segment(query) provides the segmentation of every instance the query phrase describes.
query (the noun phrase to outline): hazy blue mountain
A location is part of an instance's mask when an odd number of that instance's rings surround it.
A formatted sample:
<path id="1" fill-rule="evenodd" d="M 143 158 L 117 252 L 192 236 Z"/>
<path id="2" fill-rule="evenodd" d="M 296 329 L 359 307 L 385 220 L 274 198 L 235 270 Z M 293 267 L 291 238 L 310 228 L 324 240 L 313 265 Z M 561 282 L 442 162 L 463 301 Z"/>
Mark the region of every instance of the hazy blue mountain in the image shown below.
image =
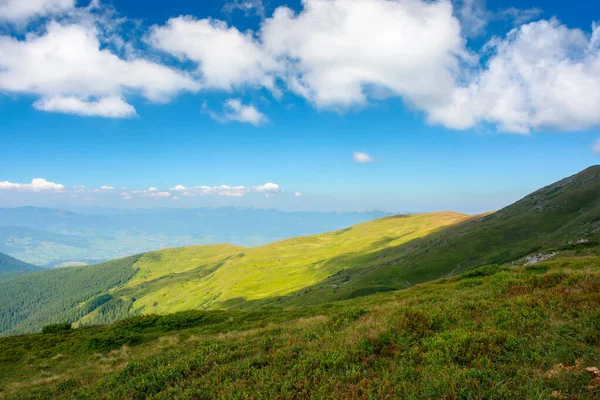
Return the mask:
<path id="1" fill-rule="evenodd" d="M 200 208 L 178 209 L 167 208 L 127 210 L 109 209 L 94 209 L 95 214 L 88 214 L 60 209 L 29 207 L 0 208 L 0 250 L 12 256 L 37 265 L 56 266 L 96 262 L 164 248 L 200 244 L 213 244 L 226 242 L 239 245 L 260 245 L 284 238 L 315 234 L 343 228 L 391 214 L 377 211 L 367 212 L 285 212 L 274 210 L 243 208 Z"/>

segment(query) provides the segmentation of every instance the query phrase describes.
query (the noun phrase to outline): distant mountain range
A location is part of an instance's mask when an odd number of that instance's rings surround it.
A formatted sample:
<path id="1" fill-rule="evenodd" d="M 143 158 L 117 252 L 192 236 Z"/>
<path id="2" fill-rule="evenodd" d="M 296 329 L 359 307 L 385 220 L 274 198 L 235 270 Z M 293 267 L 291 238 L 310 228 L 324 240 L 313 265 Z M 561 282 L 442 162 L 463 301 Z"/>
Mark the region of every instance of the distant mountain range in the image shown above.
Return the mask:
<path id="1" fill-rule="evenodd" d="M 30 263 L 47 267 L 70 265 L 77 263 L 93 263 L 159 249 L 199 244 L 214 244 L 226 242 L 238 245 L 260 245 L 286 238 L 314 234 L 342 228 L 391 214 L 383 212 L 285 212 L 274 210 L 235 208 L 156 209 L 124 210 L 107 209 L 97 210 L 98 214 L 86 214 L 51 208 L 20 207 L 16 208 L 0 208 L 0 251 Z"/>

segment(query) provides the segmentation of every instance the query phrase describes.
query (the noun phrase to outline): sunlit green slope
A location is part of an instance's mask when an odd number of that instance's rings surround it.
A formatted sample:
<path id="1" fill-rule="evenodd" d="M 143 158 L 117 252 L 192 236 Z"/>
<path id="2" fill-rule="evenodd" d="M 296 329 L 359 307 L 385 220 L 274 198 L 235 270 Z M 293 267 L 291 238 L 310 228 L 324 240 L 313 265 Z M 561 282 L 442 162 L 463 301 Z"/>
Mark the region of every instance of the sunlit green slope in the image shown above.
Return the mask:
<path id="1" fill-rule="evenodd" d="M 0 333 L 32 332 L 40 329 L 45 324 L 67 320 L 81 324 L 112 322 L 130 315 L 145 313 L 170 313 L 178 310 L 253 307 L 277 301 L 279 297 L 306 290 L 349 268 L 368 268 L 369 262 L 352 263 L 355 257 L 366 257 L 388 247 L 408 242 L 469 218 L 466 214 L 440 213 L 391 217 L 369 222 L 339 231 L 315 236 L 295 238 L 255 248 L 246 248 L 227 245 L 189 247 L 159 251 L 88 267 L 66 268 L 54 271 L 46 271 L 19 278 L 10 285 L 0 285 Z M 377 287 L 376 292 L 406 287 L 406 283 L 390 280 L 385 287 Z M 333 292 L 327 297 L 320 298 L 319 302 L 338 299 Z"/>
<path id="2" fill-rule="evenodd" d="M 364 258 L 388 247 L 396 246 L 427 235 L 444 227 L 468 219 L 465 215 L 448 212 L 390 217 L 361 224 L 339 231 L 315 236 L 294 238 L 255 248 L 242 248 L 230 246 L 204 246 L 173 249 L 145 254 L 134 266 L 140 270 L 126 285 L 113 293 L 115 297 L 135 298 L 132 308 L 133 312 L 167 313 L 180 310 L 206 308 L 230 308 L 252 300 L 271 299 L 288 295 L 312 286 L 345 269 L 352 268 L 368 268 L 368 263 L 353 263 L 352 259 L 358 255 Z M 389 281 L 389 288 L 405 287 L 404 283 Z"/>

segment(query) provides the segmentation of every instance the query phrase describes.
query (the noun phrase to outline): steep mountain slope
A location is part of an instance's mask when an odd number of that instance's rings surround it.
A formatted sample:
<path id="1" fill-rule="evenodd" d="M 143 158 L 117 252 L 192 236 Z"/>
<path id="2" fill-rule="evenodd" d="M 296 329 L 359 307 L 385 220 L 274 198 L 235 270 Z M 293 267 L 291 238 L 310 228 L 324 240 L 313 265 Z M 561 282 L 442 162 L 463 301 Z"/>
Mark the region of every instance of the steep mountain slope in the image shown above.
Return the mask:
<path id="1" fill-rule="evenodd" d="M 3 280 L 34 272 L 43 270 L 44 269 L 24 262 L 14 258 L 0 252 L 0 280 Z"/>
<path id="2" fill-rule="evenodd" d="M 600 258 L 584 256 L 557 260 L 527 267 L 481 267 L 450 278 L 427 283 L 398 292 L 380 294 L 322 306 L 283 310 L 271 308 L 254 311 L 190 311 L 162 316 L 153 315 L 129 318 L 116 324 L 75 329 L 60 325 L 46 328 L 46 333 L 0 338 L 0 396 L 4 399 L 298 399 L 565 399 L 593 400 L 600 394 L 600 320 Z"/>
<path id="3" fill-rule="evenodd" d="M 211 275 L 199 279 L 189 276 L 182 280 L 164 284 L 146 293 L 138 292 L 133 308 L 143 312 L 157 312 L 161 313 L 190 308 L 253 308 L 265 306 L 305 306 L 346 299 L 382 291 L 401 289 L 426 281 L 452 275 L 484 264 L 527 263 L 531 259 L 545 259 L 558 252 L 575 251 L 594 254 L 598 252 L 600 241 L 600 166 L 595 166 L 530 194 L 521 200 L 495 213 L 470 218 L 448 214 L 436 214 L 452 219 L 428 228 L 420 227 L 417 234 L 411 235 L 417 219 L 425 216 L 393 217 L 359 225 L 344 231 L 310 238 L 299 238 L 245 251 L 243 257 L 231 259 Z M 386 233 L 383 225 L 390 224 L 395 227 L 401 222 L 404 229 Z M 320 238 L 325 253 L 321 257 L 314 238 Z"/>

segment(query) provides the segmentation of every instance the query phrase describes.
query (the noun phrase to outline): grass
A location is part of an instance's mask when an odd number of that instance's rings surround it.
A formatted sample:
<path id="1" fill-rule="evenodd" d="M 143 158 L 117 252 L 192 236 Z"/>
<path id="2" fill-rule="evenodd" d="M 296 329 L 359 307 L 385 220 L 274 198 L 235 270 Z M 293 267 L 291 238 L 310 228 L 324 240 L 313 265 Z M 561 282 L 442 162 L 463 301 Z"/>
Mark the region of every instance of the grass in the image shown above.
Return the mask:
<path id="1" fill-rule="evenodd" d="M 0 338 L 0 397 L 8 399 L 38 398 L 107 399 L 238 398 L 268 399 L 285 398 L 411 399 L 430 398 L 452 399 L 465 398 L 563 398 L 592 399 L 600 397 L 600 385 L 585 368 L 600 367 L 600 262 L 597 256 L 565 256 L 532 266 L 486 266 L 458 275 L 415 286 L 403 291 L 383 293 L 320 306 L 282 309 L 189 311 L 166 315 L 152 315 L 132 317 L 113 325 L 88 327 L 50 333 Z"/>
<path id="2" fill-rule="evenodd" d="M 313 236 L 290 239 L 263 246 L 251 248 L 242 248 L 230 246 L 202 246 L 156 252 L 144 255 L 136 265 L 139 271 L 123 290 L 114 292 L 118 295 L 133 296 L 136 300 L 133 305 L 134 312 L 145 313 L 165 313 L 189 309 L 214 308 L 229 308 L 237 301 L 267 300 L 297 292 L 326 280 L 330 276 L 348 268 L 366 268 L 370 264 L 362 262 L 353 265 L 352 260 L 356 257 L 367 257 L 384 248 L 398 245 L 429 234 L 443 227 L 468 219 L 466 215 L 454 213 L 435 213 L 429 214 L 391 217 L 360 224 L 344 230 Z M 402 284 L 393 288 L 406 287 Z"/>

